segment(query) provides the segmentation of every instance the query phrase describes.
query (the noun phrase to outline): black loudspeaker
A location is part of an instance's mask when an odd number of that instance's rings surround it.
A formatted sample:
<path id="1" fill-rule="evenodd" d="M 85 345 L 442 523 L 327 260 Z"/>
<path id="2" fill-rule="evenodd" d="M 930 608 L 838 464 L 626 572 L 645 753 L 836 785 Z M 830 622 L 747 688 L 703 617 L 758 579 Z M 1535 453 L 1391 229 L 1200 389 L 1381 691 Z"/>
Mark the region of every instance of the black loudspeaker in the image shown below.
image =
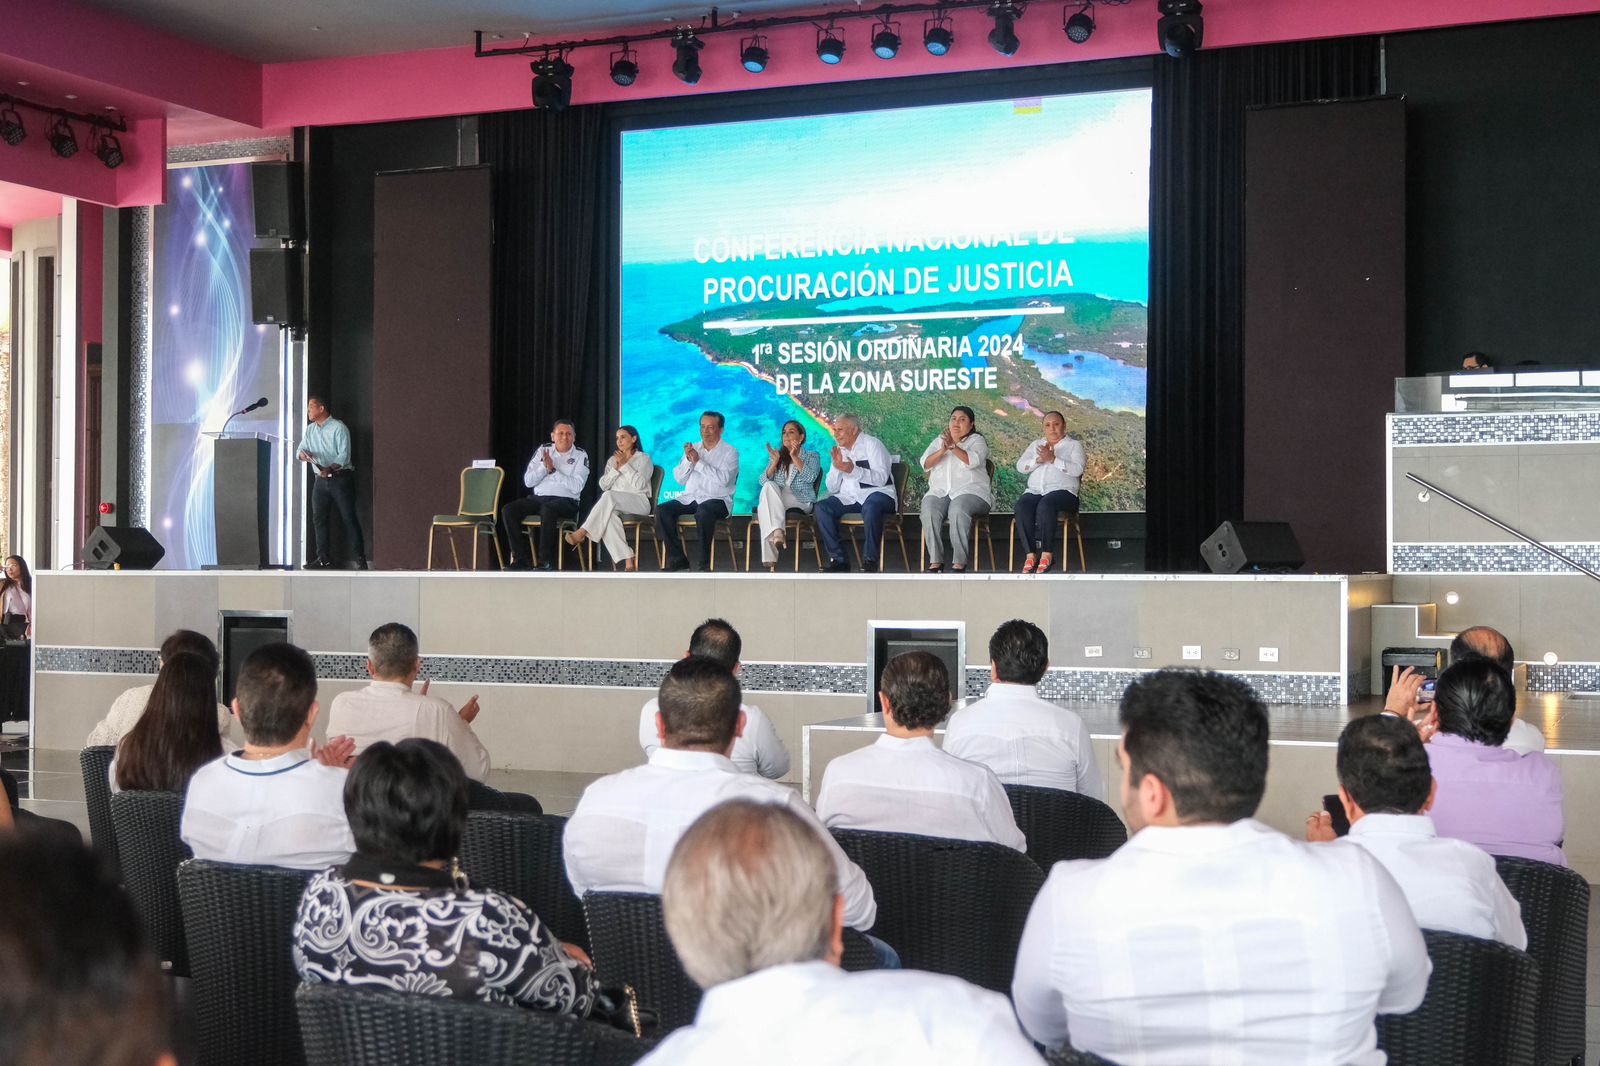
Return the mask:
<path id="1" fill-rule="evenodd" d="M 83 562 L 91 569 L 103 569 L 146 570 L 153 569 L 165 553 L 164 547 L 145 529 L 141 527 L 99 526 L 91 534 L 85 544 L 82 554 Z"/>
<path id="2" fill-rule="evenodd" d="M 294 162 L 251 163 L 251 173 L 256 237 L 298 241 L 304 238 L 303 178 L 301 164 Z"/>
<path id="3" fill-rule="evenodd" d="M 1202 557 L 1213 573 L 1234 574 L 1243 571 L 1290 571 L 1299 569 L 1305 562 L 1304 555 L 1289 524 L 1284 522 L 1241 522 L 1225 521 L 1199 546 Z"/>
<path id="4" fill-rule="evenodd" d="M 257 324 L 297 327 L 302 325 L 301 302 L 300 252 L 296 249 L 282 248 L 255 248 L 250 250 L 252 321 Z"/>

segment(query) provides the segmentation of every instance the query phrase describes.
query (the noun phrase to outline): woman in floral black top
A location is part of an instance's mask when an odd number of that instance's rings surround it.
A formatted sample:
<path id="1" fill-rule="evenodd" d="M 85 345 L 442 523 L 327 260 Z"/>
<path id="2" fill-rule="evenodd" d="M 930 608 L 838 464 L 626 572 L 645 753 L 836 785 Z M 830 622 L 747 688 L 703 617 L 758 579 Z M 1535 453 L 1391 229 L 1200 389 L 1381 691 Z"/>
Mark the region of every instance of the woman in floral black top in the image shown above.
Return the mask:
<path id="1" fill-rule="evenodd" d="M 596 992 L 588 958 L 578 947 L 561 943 L 521 901 L 497 891 L 470 889 L 455 862 L 467 814 L 467 781 L 459 762 L 445 747 L 429 740 L 409 739 L 398 744 L 376 743 L 363 753 L 350 772 L 343 799 L 358 851 L 347 864 L 316 874 L 305 891 L 294 930 L 293 958 L 303 981 L 333 983 L 528 1007 L 586 1017 Z"/>

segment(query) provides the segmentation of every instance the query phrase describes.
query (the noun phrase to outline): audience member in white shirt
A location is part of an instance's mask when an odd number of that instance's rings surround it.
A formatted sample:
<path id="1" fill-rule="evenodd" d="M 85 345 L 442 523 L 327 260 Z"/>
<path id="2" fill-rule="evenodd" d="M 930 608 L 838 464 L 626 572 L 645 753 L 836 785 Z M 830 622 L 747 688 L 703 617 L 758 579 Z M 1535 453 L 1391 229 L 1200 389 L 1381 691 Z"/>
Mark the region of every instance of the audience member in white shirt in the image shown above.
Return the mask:
<path id="1" fill-rule="evenodd" d="M 95 725 L 85 741 L 85 746 L 116 746 L 132 729 L 146 709 L 154 687 L 153 683 L 128 688 L 114 700 L 106 717 Z M 202 656 L 211 663 L 211 673 L 214 678 L 218 671 L 220 660 L 216 647 L 207 636 L 191 630 L 176 630 L 164 640 L 158 652 L 157 671 L 175 655 L 186 652 Z M 216 703 L 218 729 L 226 750 L 238 747 L 231 738 L 233 715 L 227 706 Z"/>
<path id="2" fill-rule="evenodd" d="M 965 571 L 972 548 L 972 532 L 975 519 L 989 514 L 993 503 L 991 476 L 987 468 L 989 447 L 985 437 L 977 431 L 972 407 L 956 406 L 952 411 L 946 428 L 929 445 L 922 455 L 921 464 L 928 477 L 929 489 L 921 501 L 923 539 L 928 558 L 927 572 L 936 573 L 941 570 L 944 556 L 943 529 L 948 523 L 951 569 L 956 572 Z"/>
<path id="3" fill-rule="evenodd" d="M 657 531 L 666 552 L 665 570 L 689 570 L 689 563 L 683 548 L 678 522 L 685 514 L 694 516 L 698 535 L 696 570 L 705 571 L 710 568 L 713 538 L 717 522 L 727 519 L 731 512 L 739 471 L 739 452 L 723 439 L 724 415 L 714 411 L 705 411 L 699 420 L 700 441 L 684 443 L 683 458 L 674 469 L 674 477 L 683 488 L 674 499 L 658 503 L 656 510 Z"/>
<path id="4" fill-rule="evenodd" d="M 1423 1000 L 1432 966 L 1420 931 L 1398 885 L 1364 849 L 1297 842 L 1252 819 L 1265 789 L 1269 734 L 1266 710 L 1245 683 L 1215 673 L 1165 669 L 1134 682 L 1121 700 L 1122 803 L 1133 837 L 1109 859 L 1058 862 L 1033 906 L 1019 948 L 1013 991 L 1018 1016 L 1029 1035 L 1048 1046 L 1064 1042 L 1121 1063 L 1181 1066 L 1204 1062 L 1382 1064 L 1386 1056 L 1376 1048 L 1375 1015 L 1413 1011 Z"/>
<path id="5" fill-rule="evenodd" d="M 945 730 L 944 751 L 989 767 L 1003 783 L 1076 791 L 1103 800 L 1105 792 L 1088 729 L 1079 714 L 1038 697 L 1036 689 L 1048 666 L 1048 640 L 1041 629 L 1029 621 L 1015 619 L 1002 624 L 990 638 L 991 684 L 984 697 L 955 712 Z"/>
<path id="6" fill-rule="evenodd" d="M 1395 716 L 1375 715 L 1352 720 L 1341 733 L 1337 754 L 1339 796 L 1351 827 L 1345 843 L 1364 848 L 1381 862 L 1401 888 L 1420 927 L 1500 941 L 1518 949 L 1526 949 L 1527 939 L 1517 902 L 1499 876 L 1493 858 L 1479 847 L 1462 840 L 1439 837 L 1428 814 L 1437 790 L 1425 748 L 1414 727 Z M 1337 841 L 1330 813 L 1320 810 L 1307 818 L 1307 840 L 1319 842 Z"/>
<path id="7" fill-rule="evenodd" d="M 316 870 L 347 861 L 355 847 L 342 799 L 347 767 L 355 758 L 349 738 L 335 738 L 319 753 L 309 747 L 312 727 L 319 711 L 315 671 L 310 656 L 292 644 L 268 644 L 251 653 L 240 667 L 233 706 L 246 738 L 245 748 L 199 768 L 190 781 L 179 833 L 197 858 L 234 863 L 271 865 Z"/>
<path id="8" fill-rule="evenodd" d="M 562 836 L 568 881 L 580 897 L 589 891 L 660 892 L 666 864 L 679 837 L 704 811 L 724 800 L 738 798 L 785 806 L 809 823 L 834 859 L 838 890 L 846 902 L 845 923 L 863 932 L 873 926 L 877 908 L 866 876 L 842 851 L 795 789 L 737 770 L 727 756 L 743 724 L 738 681 L 717 661 L 693 655 L 673 664 L 659 690 L 658 730 L 663 743 L 646 764 L 602 778 L 588 785 Z"/>
<path id="9" fill-rule="evenodd" d="M 992 842 L 1025 852 L 1027 840 L 1018 828 L 1003 786 L 989 768 L 942 751 L 932 741 L 933 730 L 948 714 L 950 705 L 949 680 L 944 662 L 926 651 L 898 654 L 883 667 L 879 695 L 886 731 L 873 745 L 832 759 L 824 774 L 816 806 L 817 814 L 829 829 L 856 829 Z"/>
<path id="10" fill-rule="evenodd" d="M 741 702 L 740 709 L 745 717 L 745 724 L 734 744 L 730 759 L 739 770 L 776 780 L 782 778 L 790 770 L 790 756 L 782 739 L 768 717 L 755 705 Z M 703 621 L 693 632 L 686 656 L 703 656 L 722 664 L 737 678 L 741 669 L 742 639 L 731 624 L 719 617 Z M 639 725 L 639 741 L 647 760 L 660 747 L 660 740 L 657 723 L 658 701 L 653 696 L 641 709 Z"/>
<path id="11" fill-rule="evenodd" d="M 665 875 L 663 902 L 666 927 L 688 975 L 706 990 L 693 1026 L 676 1030 L 643 1061 L 653 1066 L 740 1066 L 757 1060 L 768 1066 L 811 1066 L 823 1063 L 869 1063 L 880 1066 L 1009 1066 L 1040 1061 L 1002 996 L 949 976 L 890 969 L 849 974 L 841 969 L 844 900 L 837 894 L 833 860 L 806 820 L 784 807 L 731 799 L 701 816 L 679 841 Z"/>

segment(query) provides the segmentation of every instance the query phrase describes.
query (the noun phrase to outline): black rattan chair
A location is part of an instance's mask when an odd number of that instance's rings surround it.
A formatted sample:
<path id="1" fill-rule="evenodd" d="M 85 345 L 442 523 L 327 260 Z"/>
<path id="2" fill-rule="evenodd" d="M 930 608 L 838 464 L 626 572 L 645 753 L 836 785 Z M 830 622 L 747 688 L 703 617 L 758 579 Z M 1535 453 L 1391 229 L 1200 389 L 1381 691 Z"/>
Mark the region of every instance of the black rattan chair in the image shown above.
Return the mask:
<path id="1" fill-rule="evenodd" d="M 1046 1052 L 1045 1061 L 1051 1066 L 1117 1066 L 1117 1064 L 1092 1053 L 1078 1050 L 1068 1047 L 1060 1047 Z"/>
<path id="2" fill-rule="evenodd" d="M 1045 879 L 1041 869 L 1027 856 L 1002 845 L 902 834 L 838 829 L 832 833 L 848 856 L 862 868 L 873 889 L 879 912 L 872 933 L 896 948 L 905 967 L 954 975 L 995 991 L 1009 993 L 1019 941 L 1031 906 Z"/>
<path id="3" fill-rule="evenodd" d="M 88 817 L 94 849 L 101 857 L 113 877 L 120 879 L 115 833 L 111 817 L 109 770 L 116 749 L 112 746 L 99 745 L 84 748 L 80 752 L 80 764 Z"/>
<path id="4" fill-rule="evenodd" d="M 1585 1021 L 1588 926 L 1590 887 L 1582 876 L 1568 868 L 1527 859 L 1497 856 L 1495 862 L 1500 876 L 1519 903 L 1528 939 L 1528 953 L 1540 967 L 1540 992 L 1537 1025 L 1539 1064 L 1564 1064 L 1581 1059 L 1586 1050 Z"/>
<path id="5" fill-rule="evenodd" d="M 190 970 L 175 874 L 180 864 L 192 855 L 179 836 L 185 796 L 175 792 L 129 791 L 109 796 L 110 814 L 122 869 L 123 883 L 144 926 L 149 942 L 166 970 L 176 976 L 187 976 Z"/>
<path id="6" fill-rule="evenodd" d="M 1028 854 L 1046 873 L 1055 862 L 1074 859 L 1097 859 L 1109 856 L 1127 840 L 1127 829 L 1112 809 L 1100 800 L 1071 791 L 1022 785 L 1005 785 L 1005 789 L 1018 826 L 1026 837 Z"/>
<path id="7" fill-rule="evenodd" d="M 1457 1066 L 1464 1063 L 1491 1063 L 1497 1066 L 1534 1066 L 1536 1037 L 1535 1030 L 1540 968 L 1528 954 L 1492 940 L 1430 930 L 1423 930 L 1433 968 L 1423 1004 L 1410 1014 L 1380 1016 L 1377 1021 L 1378 1043 L 1392 1066 Z"/>
<path id="8" fill-rule="evenodd" d="M 468 779 L 468 811 L 516 811 L 535 814 L 542 813 L 542 807 L 534 797 L 517 794 L 509 794 L 481 782 Z"/>
<path id="9" fill-rule="evenodd" d="M 538 1066 L 629 1066 L 649 1051 L 654 1041 L 638 1039 L 600 1023 L 524 1008 L 466 1002 L 453 999 L 323 984 L 301 985 L 294 994 L 307 1066 L 500 1066 L 505 1063 Z"/>
<path id="10" fill-rule="evenodd" d="M 291 959 L 292 930 L 310 871 L 191 860 L 179 866 L 177 880 L 191 962 L 191 997 L 201 1066 L 295 1066 L 304 1061 L 293 995 L 300 982 Z"/>
<path id="11" fill-rule="evenodd" d="M 503 891 L 524 902 L 559 939 L 588 947 L 588 933 L 582 904 L 569 886 L 563 862 L 562 841 L 567 818 L 553 815 L 535 815 L 498 811 L 474 810 L 469 814 L 461 846 L 461 863 L 473 886 Z"/>

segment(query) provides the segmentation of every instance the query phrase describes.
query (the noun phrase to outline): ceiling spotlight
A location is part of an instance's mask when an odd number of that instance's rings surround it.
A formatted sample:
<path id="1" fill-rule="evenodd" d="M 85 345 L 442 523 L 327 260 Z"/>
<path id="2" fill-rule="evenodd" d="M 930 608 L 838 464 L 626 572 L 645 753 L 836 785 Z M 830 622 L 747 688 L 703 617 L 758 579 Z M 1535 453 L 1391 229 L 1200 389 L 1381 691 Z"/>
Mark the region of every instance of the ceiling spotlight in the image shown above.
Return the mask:
<path id="1" fill-rule="evenodd" d="M 892 23 L 886 15 L 878 25 L 871 39 L 871 46 L 874 53 L 880 59 L 889 60 L 895 58 L 901 45 L 901 38 L 898 31 L 898 24 Z"/>
<path id="2" fill-rule="evenodd" d="M 754 35 L 741 41 L 741 61 L 744 69 L 752 73 L 761 73 L 766 69 L 771 55 L 766 45 L 766 37 L 759 35 Z"/>
<path id="3" fill-rule="evenodd" d="M 561 111 L 567 108 L 571 101 L 573 68 L 560 53 L 548 54 L 529 65 L 534 75 L 531 88 L 533 108 L 537 110 Z"/>
<path id="4" fill-rule="evenodd" d="M 75 136 L 65 116 L 60 116 L 47 132 L 47 139 L 56 155 L 63 159 L 68 158 L 75 154 L 78 149 L 78 144 Z"/>
<path id="5" fill-rule="evenodd" d="M 1010 0 L 1001 0 L 991 5 L 988 13 L 995 23 L 988 35 L 989 42 L 996 52 L 1007 57 L 1013 56 L 1021 44 L 1015 32 L 1015 22 L 1022 17 L 1024 5 Z"/>
<path id="6" fill-rule="evenodd" d="M 14 107 L 8 105 L 0 114 L 0 138 L 13 147 L 19 145 L 25 140 L 27 135 L 25 127 L 20 116 Z"/>
<path id="7" fill-rule="evenodd" d="M 942 12 L 936 12 L 934 16 L 926 21 L 923 40 L 926 51 L 935 56 L 945 56 L 953 46 L 954 38 L 950 17 Z"/>
<path id="8" fill-rule="evenodd" d="M 1076 44 L 1084 44 L 1089 40 L 1095 29 L 1092 0 L 1085 0 L 1079 11 L 1069 17 L 1065 15 L 1066 8 L 1063 9 L 1064 19 L 1064 31 L 1069 40 Z"/>
<path id="9" fill-rule="evenodd" d="M 842 61 L 846 48 L 844 40 L 836 33 L 831 23 L 826 28 L 818 27 L 817 32 L 816 52 L 819 59 L 825 64 L 836 65 Z"/>
<path id="10" fill-rule="evenodd" d="M 702 70 L 698 54 L 705 44 L 692 30 L 685 28 L 678 31 L 671 42 L 676 55 L 672 69 L 674 74 L 680 81 L 690 85 L 696 84 L 701 78 Z"/>
<path id="11" fill-rule="evenodd" d="M 1203 35 L 1202 3 L 1198 0 L 1159 0 L 1158 7 L 1161 17 L 1158 22 L 1158 38 L 1163 52 L 1176 59 L 1182 59 L 1201 48 Z"/>
<path id="12" fill-rule="evenodd" d="M 639 69 L 636 59 L 636 54 L 626 42 L 622 50 L 611 54 L 610 76 L 614 83 L 620 86 L 629 86 L 634 83 L 639 73 Z"/>
<path id="13" fill-rule="evenodd" d="M 95 154 L 105 167 L 113 170 L 123 164 L 125 158 L 119 142 L 116 136 L 109 132 L 101 132 L 95 150 Z"/>

